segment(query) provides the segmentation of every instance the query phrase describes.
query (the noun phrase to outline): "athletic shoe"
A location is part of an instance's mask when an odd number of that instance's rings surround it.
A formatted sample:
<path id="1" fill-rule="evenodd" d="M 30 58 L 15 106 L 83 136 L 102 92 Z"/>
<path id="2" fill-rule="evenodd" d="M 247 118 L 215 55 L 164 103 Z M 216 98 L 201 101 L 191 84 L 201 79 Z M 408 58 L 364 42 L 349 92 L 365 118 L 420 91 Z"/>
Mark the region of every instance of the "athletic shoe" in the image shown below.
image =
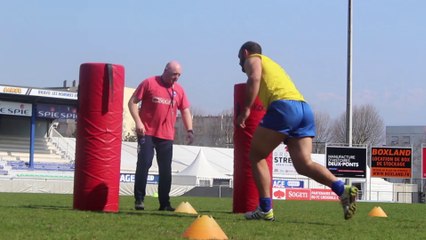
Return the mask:
<path id="1" fill-rule="evenodd" d="M 356 203 L 356 199 L 358 191 L 356 187 L 348 185 L 345 185 L 344 191 L 342 195 L 339 197 L 342 205 L 344 214 L 344 218 L 347 220 L 351 218 L 355 213 L 357 209 Z"/>
<path id="2" fill-rule="evenodd" d="M 140 202 L 136 201 L 135 204 L 135 210 L 144 210 L 144 202 L 142 201 Z"/>
<path id="3" fill-rule="evenodd" d="M 248 212 L 245 213 L 245 218 L 248 220 L 260 220 L 273 221 L 275 220 L 273 212 L 273 209 L 271 209 L 267 212 L 263 212 L 260 207 L 256 207 L 258 208 L 254 211 Z"/>
<path id="4" fill-rule="evenodd" d="M 167 206 L 162 207 L 164 206 L 161 206 L 159 209 L 159 211 L 175 211 L 175 208 L 174 208 L 169 205 Z"/>

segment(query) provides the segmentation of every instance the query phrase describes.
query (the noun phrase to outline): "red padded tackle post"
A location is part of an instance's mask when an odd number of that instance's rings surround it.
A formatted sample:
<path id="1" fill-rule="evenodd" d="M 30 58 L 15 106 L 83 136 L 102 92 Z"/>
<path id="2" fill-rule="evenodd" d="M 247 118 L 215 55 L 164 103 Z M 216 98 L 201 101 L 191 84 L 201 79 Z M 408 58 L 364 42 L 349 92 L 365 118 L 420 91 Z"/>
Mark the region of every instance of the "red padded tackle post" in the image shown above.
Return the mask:
<path id="1" fill-rule="evenodd" d="M 234 179 L 233 202 L 233 213 L 242 213 L 255 210 L 259 203 L 259 194 L 254 181 L 251 164 L 249 158 L 249 152 L 252 138 L 255 130 L 265 113 L 265 109 L 259 99 L 257 97 L 252 107 L 250 115 L 245 122 L 246 126 L 244 129 L 236 125 L 236 120 L 244 104 L 246 93 L 246 83 L 234 85 Z M 272 154 L 266 158 L 268 164 L 272 181 Z M 272 192 L 272 184 L 271 186 L 271 194 Z"/>
<path id="2" fill-rule="evenodd" d="M 80 210 L 115 212 L 119 211 L 119 188 L 121 153 L 123 113 L 124 73 L 124 67 L 120 65 L 107 64 L 103 63 L 85 63 L 80 66 L 80 72 L 78 102 L 77 129 L 74 186 L 74 191 L 73 208 Z"/>

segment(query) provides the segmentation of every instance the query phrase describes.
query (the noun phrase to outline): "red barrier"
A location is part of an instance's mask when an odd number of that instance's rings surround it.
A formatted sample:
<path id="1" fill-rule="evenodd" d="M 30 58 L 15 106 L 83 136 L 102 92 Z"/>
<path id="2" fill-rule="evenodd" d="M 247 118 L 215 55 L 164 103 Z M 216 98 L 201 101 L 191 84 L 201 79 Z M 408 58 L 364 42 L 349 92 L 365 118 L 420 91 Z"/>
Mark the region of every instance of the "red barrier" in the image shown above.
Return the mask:
<path id="1" fill-rule="evenodd" d="M 251 108 L 251 114 L 245 122 L 246 126 L 244 129 L 236 125 L 236 119 L 240 112 L 240 110 L 244 104 L 246 93 L 246 83 L 241 84 L 236 84 L 234 87 L 234 178 L 233 201 L 233 213 L 242 213 L 253 210 L 259 205 L 259 195 L 253 177 L 251 165 L 249 158 L 249 151 L 252 137 L 255 130 L 265 113 L 265 110 L 258 97 Z M 271 176 L 271 183 L 272 181 L 272 152 L 266 160 L 268 164 Z M 272 192 L 272 183 L 271 185 L 271 194 Z"/>
<path id="2" fill-rule="evenodd" d="M 76 152 L 74 184 L 74 194 L 73 205 L 74 209 L 96 211 L 117 212 L 119 208 L 119 187 L 121 154 L 123 109 L 124 75 L 124 67 L 120 65 L 107 64 L 101 63 L 85 63 L 80 66 L 80 73 L 78 101 Z"/>

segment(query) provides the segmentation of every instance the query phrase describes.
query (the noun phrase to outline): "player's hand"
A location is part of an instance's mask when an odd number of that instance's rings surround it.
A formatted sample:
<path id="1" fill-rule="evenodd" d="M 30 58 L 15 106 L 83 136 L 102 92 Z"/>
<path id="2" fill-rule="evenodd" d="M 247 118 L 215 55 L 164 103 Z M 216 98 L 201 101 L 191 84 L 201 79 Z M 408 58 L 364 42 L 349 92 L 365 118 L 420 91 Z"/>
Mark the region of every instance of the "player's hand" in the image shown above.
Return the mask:
<path id="1" fill-rule="evenodd" d="M 141 124 L 136 124 L 135 128 L 135 132 L 136 130 L 137 135 L 142 136 L 144 136 L 146 131 L 145 127 L 144 127 L 143 123 L 139 123 Z"/>
<path id="2" fill-rule="evenodd" d="M 245 128 L 246 127 L 245 122 L 248 117 L 249 117 L 250 113 L 250 109 L 248 108 L 246 108 L 246 109 L 242 111 L 239 115 L 237 119 L 237 126 L 238 124 L 241 128 Z"/>
<path id="3" fill-rule="evenodd" d="M 194 135 L 193 130 L 188 130 L 187 133 L 186 140 L 188 145 L 192 144 L 194 140 Z"/>

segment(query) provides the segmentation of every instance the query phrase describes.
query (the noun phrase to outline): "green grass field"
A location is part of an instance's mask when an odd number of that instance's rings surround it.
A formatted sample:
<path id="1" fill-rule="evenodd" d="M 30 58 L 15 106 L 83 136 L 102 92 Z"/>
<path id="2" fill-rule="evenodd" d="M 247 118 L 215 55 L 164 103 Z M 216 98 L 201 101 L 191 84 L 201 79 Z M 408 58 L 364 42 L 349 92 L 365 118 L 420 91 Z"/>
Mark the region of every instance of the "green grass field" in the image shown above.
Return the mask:
<path id="1" fill-rule="evenodd" d="M 426 239 L 426 204 L 368 203 L 364 202 L 358 203 L 358 211 L 352 220 L 344 220 L 340 204 L 335 202 L 293 201 L 274 201 L 274 212 L 277 220 L 273 222 L 257 221 L 248 221 L 243 219 L 243 214 L 232 214 L 232 198 L 173 197 L 171 203 L 175 206 L 184 201 L 189 202 L 199 214 L 212 216 L 222 229 L 229 239 L 370 239 Z M 120 211 L 116 213 L 108 213 L 72 210 L 73 195 L 45 194 L 7 193 L 0 193 L 0 239 L 175 239 L 183 239 L 182 234 L 196 219 L 196 215 L 181 214 L 157 211 L 158 205 L 157 199 L 149 197 L 145 200 L 146 206 L 146 211 L 133 211 L 133 199 L 129 196 L 120 196 Z M 388 218 L 369 217 L 368 214 L 374 206 L 380 206 L 387 214 Z"/>

